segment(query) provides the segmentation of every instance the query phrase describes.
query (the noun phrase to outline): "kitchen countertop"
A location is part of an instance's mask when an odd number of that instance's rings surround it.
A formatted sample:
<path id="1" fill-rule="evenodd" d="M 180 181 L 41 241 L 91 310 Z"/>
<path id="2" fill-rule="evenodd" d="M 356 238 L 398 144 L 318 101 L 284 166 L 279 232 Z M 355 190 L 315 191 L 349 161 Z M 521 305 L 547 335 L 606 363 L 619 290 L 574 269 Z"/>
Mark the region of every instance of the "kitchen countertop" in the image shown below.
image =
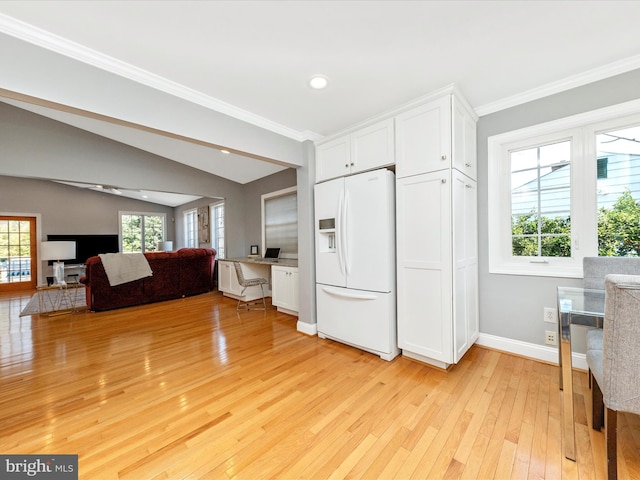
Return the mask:
<path id="1" fill-rule="evenodd" d="M 269 265 L 289 267 L 298 267 L 298 259 L 289 259 L 267 260 L 263 258 L 259 257 L 240 257 L 238 258 L 229 258 L 219 259 L 219 261 L 227 261 L 231 262 L 235 261 L 243 263 L 252 263 L 265 265 Z"/>

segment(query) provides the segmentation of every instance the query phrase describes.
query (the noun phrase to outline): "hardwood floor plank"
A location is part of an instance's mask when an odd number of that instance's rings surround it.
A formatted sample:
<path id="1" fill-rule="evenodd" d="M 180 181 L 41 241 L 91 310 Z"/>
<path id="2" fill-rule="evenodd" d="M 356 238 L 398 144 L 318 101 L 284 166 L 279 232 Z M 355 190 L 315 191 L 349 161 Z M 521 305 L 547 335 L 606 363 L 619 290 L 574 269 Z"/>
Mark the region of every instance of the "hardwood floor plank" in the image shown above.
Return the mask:
<path id="1" fill-rule="evenodd" d="M 88 479 L 314 479 L 337 478 L 396 479 L 604 479 L 604 433 L 591 430 L 589 393 L 584 372 L 575 371 L 577 463 L 564 459 L 561 449 L 561 400 L 557 366 L 474 346 L 457 365 L 445 372 L 400 356 L 390 362 L 345 345 L 296 332 L 296 318 L 274 311 L 236 313 L 236 302 L 214 293 L 155 304 L 97 313 L 82 312 L 54 317 L 18 317 L 33 292 L 0 294 L 0 453 L 78 453 L 81 480 Z M 619 479 L 640 478 L 640 418 L 632 415 L 619 415 Z"/>

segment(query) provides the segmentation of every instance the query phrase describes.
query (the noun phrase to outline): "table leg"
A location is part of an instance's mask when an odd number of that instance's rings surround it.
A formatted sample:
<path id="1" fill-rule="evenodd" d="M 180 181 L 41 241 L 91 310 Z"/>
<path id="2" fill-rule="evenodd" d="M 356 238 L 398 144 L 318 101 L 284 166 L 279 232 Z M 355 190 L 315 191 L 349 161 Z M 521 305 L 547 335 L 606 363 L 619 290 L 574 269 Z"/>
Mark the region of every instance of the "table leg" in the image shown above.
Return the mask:
<path id="1" fill-rule="evenodd" d="M 575 437 L 574 414 L 573 393 L 572 370 L 571 336 L 570 327 L 570 315 L 567 313 L 561 313 L 559 318 L 561 334 L 560 343 L 561 382 L 560 385 L 563 392 L 563 429 L 565 458 L 575 461 Z"/>

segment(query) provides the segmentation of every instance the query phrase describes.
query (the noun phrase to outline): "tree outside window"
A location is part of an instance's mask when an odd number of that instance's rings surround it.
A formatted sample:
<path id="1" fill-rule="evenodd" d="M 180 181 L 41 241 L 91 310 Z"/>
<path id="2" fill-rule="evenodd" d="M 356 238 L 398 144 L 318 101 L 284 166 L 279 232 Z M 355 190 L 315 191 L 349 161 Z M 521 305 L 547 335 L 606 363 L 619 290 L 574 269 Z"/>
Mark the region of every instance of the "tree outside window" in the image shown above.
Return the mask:
<path id="1" fill-rule="evenodd" d="M 121 252 L 126 253 L 140 253 L 156 251 L 159 242 L 164 240 L 165 215 L 134 213 L 121 214 L 121 240 L 122 238 Z"/>

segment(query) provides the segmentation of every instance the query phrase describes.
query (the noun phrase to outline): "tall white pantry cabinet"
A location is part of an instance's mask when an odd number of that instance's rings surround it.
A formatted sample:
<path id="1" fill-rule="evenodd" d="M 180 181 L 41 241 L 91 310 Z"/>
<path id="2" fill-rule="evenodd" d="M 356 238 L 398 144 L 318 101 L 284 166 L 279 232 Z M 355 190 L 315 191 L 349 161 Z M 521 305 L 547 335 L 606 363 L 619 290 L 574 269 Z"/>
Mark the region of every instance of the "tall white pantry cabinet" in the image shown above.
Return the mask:
<path id="1" fill-rule="evenodd" d="M 476 115 L 463 98 L 454 92 L 395 116 L 397 287 L 398 342 L 403 355 L 444 368 L 456 363 L 479 337 L 478 307 L 477 214 Z"/>

